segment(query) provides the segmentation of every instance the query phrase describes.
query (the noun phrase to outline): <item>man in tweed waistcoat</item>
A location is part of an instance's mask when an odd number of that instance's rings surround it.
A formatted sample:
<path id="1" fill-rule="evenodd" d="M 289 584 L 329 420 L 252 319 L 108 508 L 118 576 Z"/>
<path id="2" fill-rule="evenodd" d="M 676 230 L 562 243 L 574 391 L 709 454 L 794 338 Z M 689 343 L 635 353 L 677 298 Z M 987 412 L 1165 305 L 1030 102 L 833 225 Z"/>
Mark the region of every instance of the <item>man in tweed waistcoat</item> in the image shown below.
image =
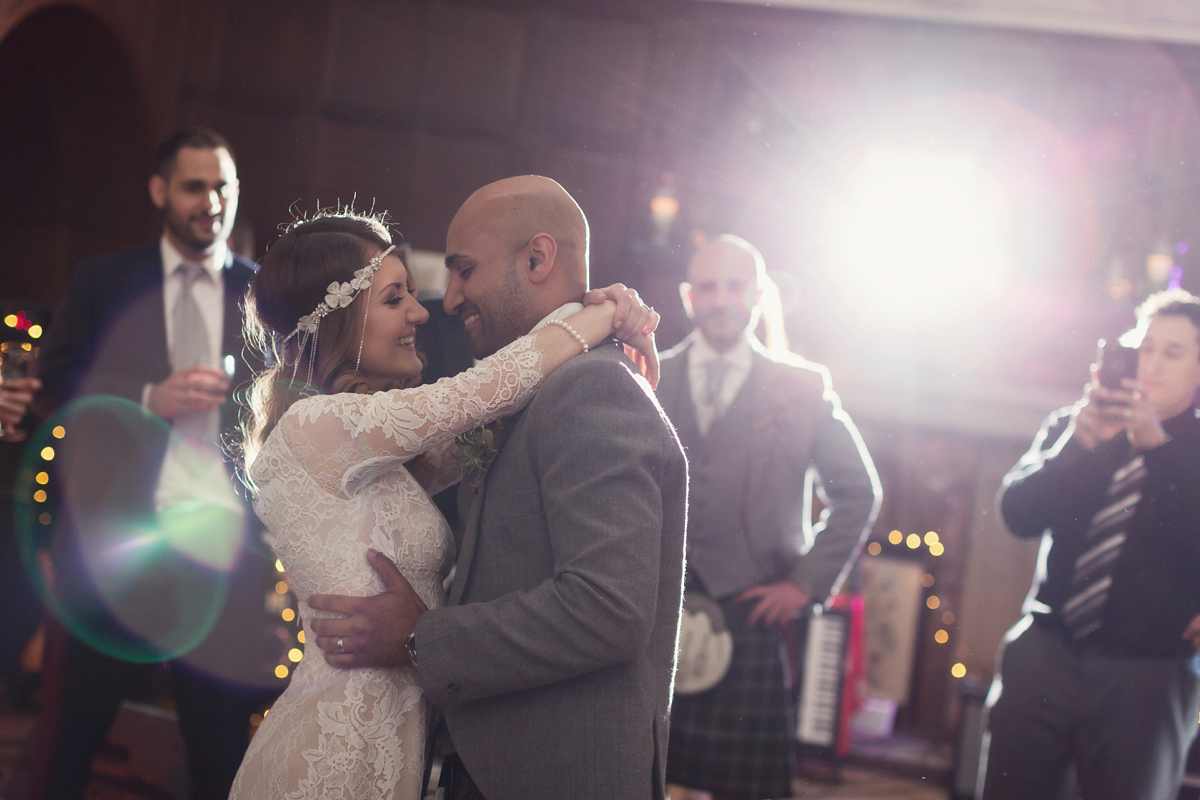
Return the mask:
<path id="1" fill-rule="evenodd" d="M 734 639 L 733 663 L 719 685 L 703 693 L 675 697 L 667 769 L 668 783 L 712 792 L 717 799 L 790 797 L 794 778 L 796 698 L 782 648 L 781 630 L 811 603 L 823 601 L 841 582 L 874 518 L 880 493 L 875 469 L 853 423 L 840 406 L 824 367 L 794 357 L 782 360 L 767 352 L 753 334 L 760 313 L 764 268 L 760 252 L 744 240 L 726 234 L 698 250 L 688 267 L 689 282 L 681 286 L 683 301 L 698 330 L 663 358 L 658 396 L 687 451 L 691 474 L 688 535 L 690 587 L 719 601 Z M 806 480 L 812 470 L 819 479 L 825 507 L 820 523 L 812 527 Z"/>

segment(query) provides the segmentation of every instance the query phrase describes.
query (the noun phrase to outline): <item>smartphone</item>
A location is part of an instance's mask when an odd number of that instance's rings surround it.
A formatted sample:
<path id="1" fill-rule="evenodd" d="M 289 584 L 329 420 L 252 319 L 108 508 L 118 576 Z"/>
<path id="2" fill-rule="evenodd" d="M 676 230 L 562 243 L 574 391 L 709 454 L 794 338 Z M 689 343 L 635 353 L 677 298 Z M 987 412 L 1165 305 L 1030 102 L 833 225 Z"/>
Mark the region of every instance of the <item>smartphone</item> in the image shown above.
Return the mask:
<path id="1" fill-rule="evenodd" d="M 1096 362 L 1098 369 L 1098 379 L 1101 386 L 1108 389 L 1125 389 L 1121 381 L 1126 378 L 1132 379 L 1136 377 L 1138 364 L 1138 349 L 1121 346 L 1118 342 L 1108 342 L 1101 338 L 1098 342 Z"/>

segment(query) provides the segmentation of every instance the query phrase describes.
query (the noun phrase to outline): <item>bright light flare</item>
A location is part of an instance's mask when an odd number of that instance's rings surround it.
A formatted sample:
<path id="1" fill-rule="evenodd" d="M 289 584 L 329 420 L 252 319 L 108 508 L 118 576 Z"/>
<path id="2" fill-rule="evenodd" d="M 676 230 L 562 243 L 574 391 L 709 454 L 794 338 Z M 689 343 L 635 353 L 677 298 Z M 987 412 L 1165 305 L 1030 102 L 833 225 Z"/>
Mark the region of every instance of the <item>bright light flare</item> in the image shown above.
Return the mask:
<path id="1" fill-rule="evenodd" d="M 999 195 L 986 184 L 973 160 L 961 157 L 877 147 L 866 154 L 852 192 L 850 202 L 838 209 L 831 226 L 835 251 L 853 286 L 893 313 L 924 314 L 970 296 L 993 297 L 1001 290 L 997 231 L 1002 218 Z"/>

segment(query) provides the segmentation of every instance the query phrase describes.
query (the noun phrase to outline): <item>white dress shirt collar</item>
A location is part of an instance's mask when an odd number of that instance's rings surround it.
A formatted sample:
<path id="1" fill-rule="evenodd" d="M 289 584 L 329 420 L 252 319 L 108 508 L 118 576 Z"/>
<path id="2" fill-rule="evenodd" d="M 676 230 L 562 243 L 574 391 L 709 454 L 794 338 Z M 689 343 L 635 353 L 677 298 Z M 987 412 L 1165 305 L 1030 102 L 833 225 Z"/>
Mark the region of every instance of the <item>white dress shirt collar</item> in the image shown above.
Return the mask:
<path id="1" fill-rule="evenodd" d="M 583 310 L 584 306 L 579 302 L 569 302 L 556 309 L 546 316 L 531 329 L 530 333 L 536 332 L 547 325 L 551 320 L 564 320 L 568 317 Z"/>
<path id="2" fill-rule="evenodd" d="M 228 248 L 224 242 L 218 242 L 205 258 L 197 261 L 185 258 L 173 244 L 164 233 L 160 239 L 160 250 L 165 278 L 171 278 L 182 262 L 199 263 L 216 283 L 219 279 L 228 259 Z"/>
<path id="3" fill-rule="evenodd" d="M 723 353 L 719 353 L 709 345 L 702 334 L 697 334 L 694 345 L 690 348 L 689 363 L 689 368 L 693 370 L 699 369 L 703 370 L 709 362 L 719 358 L 725 361 L 735 370 L 748 372 L 752 364 L 753 349 L 749 335 L 743 335 L 731 349 Z"/>

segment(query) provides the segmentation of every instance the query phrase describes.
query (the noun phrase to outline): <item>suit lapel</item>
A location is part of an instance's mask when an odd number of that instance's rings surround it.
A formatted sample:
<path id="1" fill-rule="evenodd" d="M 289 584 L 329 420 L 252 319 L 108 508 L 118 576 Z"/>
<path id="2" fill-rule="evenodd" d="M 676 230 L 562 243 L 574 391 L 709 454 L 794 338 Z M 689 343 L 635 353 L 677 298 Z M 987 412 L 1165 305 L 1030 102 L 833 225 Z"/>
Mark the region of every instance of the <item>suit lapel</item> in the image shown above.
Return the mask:
<path id="1" fill-rule="evenodd" d="M 252 272 L 236 262 L 231 253 L 223 273 L 223 291 L 224 295 L 222 333 L 222 352 L 217 354 L 219 368 L 224 368 L 223 359 L 225 355 L 234 355 L 238 371 L 243 368 L 240 356 L 242 349 L 242 328 L 241 305 Z"/>
<path id="2" fill-rule="evenodd" d="M 665 386 L 660 383 L 659 393 L 661 402 L 682 441 L 686 443 L 697 441 L 701 438 L 696 417 L 695 405 L 690 389 L 689 345 L 680 350 L 670 360 L 678 365 L 666 375 L 667 381 Z"/>
<path id="3" fill-rule="evenodd" d="M 459 549 L 454 578 L 448 600 L 448 605 L 457 605 L 461 603 L 472 564 L 481 521 L 482 512 L 490 468 L 490 464 L 488 469 L 481 475 L 477 492 L 466 523 Z M 468 488 L 464 488 L 460 491 L 473 491 Z"/>
<path id="4" fill-rule="evenodd" d="M 164 282 L 162 257 L 156 245 L 146 259 L 135 268 L 132 278 L 133 291 L 128 294 L 137 297 L 135 308 L 131 309 L 132 324 L 124 328 L 124 333 L 134 339 L 120 345 L 121 351 L 141 360 L 133 371 L 146 374 L 148 383 L 160 381 L 170 374 L 170 361 L 167 340 L 165 305 L 163 288 Z"/>
<path id="5" fill-rule="evenodd" d="M 769 422 L 774 388 L 771 384 L 771 363 L 756 350 L 752 356 L 751 370 L 743 387 L 731 410 L 745 413 L 747 420 L 746 428 L 750 447 L 750 456 L 747 487 L 765 486 L 763 471 L 771 467 L 770 450 L 777 444 L 773 440 L 776 434 L 769 430 L 760 430 L 761 426 Z"/>
<path id="6" fill-rule="evenodd" d="M 477 490 L 473 490 L 466 484 L 460 485 L 460 491 L 475 491 L 474 501 L 470 510 L 459 546 L 454 578 L 448 600 L 448 605 L 460 604 L 471 568 L 482 521 L 481 517 L 489 479 L 496 459 L 515 431 L 515 427 L 520 418 L 519 413 L 511 418 L 508 433 L 500 444 L 500 449 L 479 478 Z"/>

